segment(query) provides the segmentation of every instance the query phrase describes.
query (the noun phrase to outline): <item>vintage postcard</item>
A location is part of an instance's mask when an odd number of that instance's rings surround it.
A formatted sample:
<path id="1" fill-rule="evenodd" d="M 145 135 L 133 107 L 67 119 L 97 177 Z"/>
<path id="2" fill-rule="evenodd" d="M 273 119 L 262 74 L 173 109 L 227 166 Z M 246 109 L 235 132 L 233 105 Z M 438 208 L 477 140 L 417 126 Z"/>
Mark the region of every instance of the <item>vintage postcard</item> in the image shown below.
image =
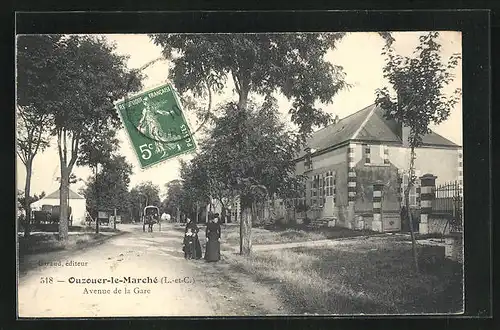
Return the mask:
<path id="1" fill-rule="evenodd" d="M 456 315 L 464 312 L 463 211 L 462 104 L 462 33 L 457 31 L 372 32 L 214 33 L 134 34 L 29 34 L 16 36 L 17 225 L 18 259 L 17 309 L 19 318 L 319 315 Z"/>

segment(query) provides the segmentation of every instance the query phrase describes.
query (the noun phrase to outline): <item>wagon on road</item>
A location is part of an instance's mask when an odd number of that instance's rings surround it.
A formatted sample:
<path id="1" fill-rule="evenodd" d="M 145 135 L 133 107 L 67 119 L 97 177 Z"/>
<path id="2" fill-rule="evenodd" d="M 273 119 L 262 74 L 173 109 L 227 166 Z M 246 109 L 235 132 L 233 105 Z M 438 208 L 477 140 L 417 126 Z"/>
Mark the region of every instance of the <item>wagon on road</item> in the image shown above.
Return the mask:
<path id="1" fill-rule="evenodd" d="M 144 208 L 143 213 L 143 220 L 142 218 L 143 226 L 143 230 L 145 233 L 146 229 L 146 224 L 148 227 L 148 232 L 152 232 L 153 230 L 153 225 L 157 223 L 159 227 L 159 231 L 161 231 L 160 215 L 159 208 L 155 206 L 149 205 Z"/>

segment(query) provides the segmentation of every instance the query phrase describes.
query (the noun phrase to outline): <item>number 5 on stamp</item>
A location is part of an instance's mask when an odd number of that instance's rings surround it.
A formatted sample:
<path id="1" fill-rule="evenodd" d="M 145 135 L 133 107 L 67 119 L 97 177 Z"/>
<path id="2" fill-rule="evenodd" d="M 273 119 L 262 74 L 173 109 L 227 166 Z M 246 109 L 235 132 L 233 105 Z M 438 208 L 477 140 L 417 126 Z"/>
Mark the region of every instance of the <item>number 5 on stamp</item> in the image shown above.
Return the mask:
<path id="1" fill-rule="evenodd" d="M 191 151 L 195 150 L 196 147 L 189 127 L 182 111 L 182 106 L 170 83 L 142 92 L 119 102 L 114 104 L 117 109 L 140 163 L 141 168 L 146 168 L 161 162 Z"/>

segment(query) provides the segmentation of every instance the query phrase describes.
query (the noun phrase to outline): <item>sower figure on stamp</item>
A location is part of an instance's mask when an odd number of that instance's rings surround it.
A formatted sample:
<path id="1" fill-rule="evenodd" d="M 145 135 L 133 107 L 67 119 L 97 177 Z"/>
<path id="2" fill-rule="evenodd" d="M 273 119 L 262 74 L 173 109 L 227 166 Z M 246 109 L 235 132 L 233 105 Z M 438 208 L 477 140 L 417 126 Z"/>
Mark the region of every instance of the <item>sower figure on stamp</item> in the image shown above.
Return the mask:
<path id="1" fill-rule="evenodd" d="M 209 262 L 220 261 L 220 247 L 221 227 L 219 221 L 219 215 L 220 214 L 216 213 L 207 225 L 206 230 L 206 235 L 207 241 L 206 245 L 205 260 Z"/>
<path id="2" fill-rule="evenodd" d="M 144 97 L 142 101 L 144 105 L 141 118 L 137 127 L 138 130 L 145 135 L 153 139 L 154 139 L 155 149 L 155 153 L 161 153 L 163 158 L 167 153 L 167 149 L 172 150 L 178 147 L 175 143 L 171 143 L 161 142 L 162 141 L 175 140 L 179 140 L 181 136 L 174 136 L 171 134 L 165 134 L 155 114 L 158 114 L 166 116 L 170 114 L 170 112 L 157 109 L 151 104 L 148 97 Z"/>

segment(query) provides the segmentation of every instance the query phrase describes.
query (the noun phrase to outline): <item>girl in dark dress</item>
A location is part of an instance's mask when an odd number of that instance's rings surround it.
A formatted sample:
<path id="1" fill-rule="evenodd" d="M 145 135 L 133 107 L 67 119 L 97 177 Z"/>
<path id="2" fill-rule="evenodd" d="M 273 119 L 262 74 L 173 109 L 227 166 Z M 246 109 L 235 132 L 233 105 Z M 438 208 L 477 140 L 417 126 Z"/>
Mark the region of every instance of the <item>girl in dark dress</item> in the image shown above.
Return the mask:
<path id="1" fill-rule="evenodd" d="M 193 239 L 194 241 L 194 254 L 192 257 L 195 259 L 201 259 L 202 255 L 201 245 L 198 236 L 199 229 L 195 222 L 191 220 L 188 218 L 187 220 L 187 224 L 185 230 L 185 238 L 186 240 L 187 234 L 192 232 L 193 236 L 188 238 L 189 240 Z"/>
<path id="2" fill-rule="evenodd" d="M 206 230 L 206 236 L 207 240 L 206 247 L 205 260 L 209 262 L 220 261 L 220 246 L 221 228 L 219 222 L 219 215 L 217 212 L 207 225 Z"/>

